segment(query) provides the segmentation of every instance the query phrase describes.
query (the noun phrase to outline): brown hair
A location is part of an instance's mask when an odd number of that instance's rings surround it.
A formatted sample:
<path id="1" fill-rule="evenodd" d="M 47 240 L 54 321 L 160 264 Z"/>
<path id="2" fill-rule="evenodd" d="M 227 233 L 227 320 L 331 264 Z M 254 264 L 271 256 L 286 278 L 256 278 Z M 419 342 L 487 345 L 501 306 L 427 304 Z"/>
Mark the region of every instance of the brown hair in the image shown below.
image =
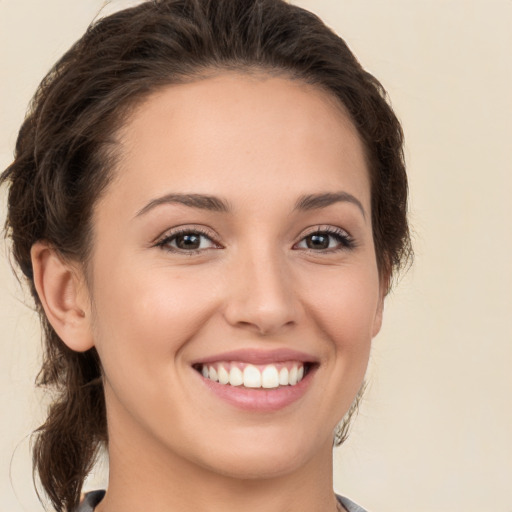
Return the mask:
<path id="1" fill-rule="evenodd" d="M 115 165 L 113 135 L 136 102 L 167 84 L 191 81 L 210 70 L 232 69 L 249 71 L 255 69 L 301 79 L 330 91 L 344 104 L 365 145 L 371 177 L 373 234 L 379 271 L 389 277 L 412 255 L 407 220 L 407 184 L 403 155 L 403 138 L 400 124 L 386 100 L 386 93 L 378 81 L 362 68 L 343 40 L 326 27 L 315 15 L 281 0 L 152 0 L 97 21 L 51 70 L 39 86 L 18 136 L 14 161 L 1 176 L 1 181 L 9 184 L 7 231 L 12 240 L 12 250 L 16 261 L 29 283 L 44 330 L 44 360 L 37 384 L 54 388 L 57 397 L 49 409 L 46 422 L 37 430 L 33 451 L 34 467 L 48 496 L 58 512 L 72 510 L 77 504 L 84 479 L 91 468 L 99 446 L 108 441 L 100 362 L 94 348 L 84 353 L 73 352 L 61 341 L 46 318 L 34 287 L 30 250 L 35 241 L 45 240 L 65 257 L 86 264 L 91 248 L 91 214 L 93 206 L 108 184 Z"/>

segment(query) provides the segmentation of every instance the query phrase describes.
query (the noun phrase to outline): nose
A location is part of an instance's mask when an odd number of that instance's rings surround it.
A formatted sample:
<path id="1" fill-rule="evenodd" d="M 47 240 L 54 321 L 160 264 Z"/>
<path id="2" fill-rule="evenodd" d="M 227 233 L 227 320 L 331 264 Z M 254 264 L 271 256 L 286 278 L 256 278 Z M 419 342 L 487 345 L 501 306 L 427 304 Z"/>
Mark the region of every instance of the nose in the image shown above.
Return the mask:
<path id="1" fill-rule="evenodd" d="M 260 250 L 258 254 L 240 255 L 237 261 L 230 266 L 227 290 L 227 303 L 224 311 L 227 322 L 238 328 L 243 328 L 261 335 L 272 335 L 292 326 L 298 322 L 300 307 L 300 303 L 294 289 L 294 285 L 290 270 L 284 260 L 277 255 L 273 254 L 262 255 Z"/>

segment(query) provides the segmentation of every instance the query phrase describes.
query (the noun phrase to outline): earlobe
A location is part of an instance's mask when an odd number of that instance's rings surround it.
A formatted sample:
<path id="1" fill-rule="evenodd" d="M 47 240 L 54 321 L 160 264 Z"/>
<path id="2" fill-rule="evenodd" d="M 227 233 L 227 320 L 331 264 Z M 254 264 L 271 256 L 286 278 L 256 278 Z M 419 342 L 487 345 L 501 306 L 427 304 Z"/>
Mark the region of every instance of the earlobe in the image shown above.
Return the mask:
<path id="1" fill-rule="evenodd" d="M 48 319 L 54 329 L 63 342 L 72 350 L 82 352 L 91 348 L 94 344 L 91 329 L 89 301 L 87 295 L 86 288 L 82 278 L 76 268 L 69 263 L 64 261 L 58 253 L 45 242 L 36 242 L 31 249 L 31 256 L 34 275 L 34 282 L 38 295 Z"/>

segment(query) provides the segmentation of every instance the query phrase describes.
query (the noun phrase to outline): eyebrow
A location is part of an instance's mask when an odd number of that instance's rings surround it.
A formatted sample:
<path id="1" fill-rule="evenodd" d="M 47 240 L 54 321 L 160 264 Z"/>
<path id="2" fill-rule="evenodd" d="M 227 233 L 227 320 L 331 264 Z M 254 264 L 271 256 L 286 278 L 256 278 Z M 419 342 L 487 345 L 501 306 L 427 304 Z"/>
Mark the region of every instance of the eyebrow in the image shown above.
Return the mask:
<path id="1" fill-rule="evenodd" d="M 189 207 L 207 210 L 217 212 L 229 212 L 231 209 L 228 203 L 217 197 L 208 195 L 198 194 L 183 194 L 171 193 L 150 201 L 147 205 L 137 212 L 136 217 L 144 214 L 156 207 L 163 204 L 174 204 L 172 203 L 182 204 Z"/>
<path id="2" fill-rule="evenodd" d="M 136 213 L 136 217 L 141 216 L 156 207 L 163 204 L 182 204 L 189 207 L 201 209 L 209 211 L 225 213 L 231 211 L 231 208 L 227 202 L 215 196 L 199 194 L 189 194 L 171 193 L 155 199 L 151 201 Z M 349 193 L 345 192 L 338 192 L 336 193 L 323 193 L 303 195 L 297 201 L 293 210 L 306 211 L 324 208 L 339 202 L 348 202 L 357 206 L 366 220 L 366 213 L 361 203 L 356 197 Z"/>
<path id="3" fill-rule="evenodd" d="M 357 206 L 366 220 L 366 212 L 361 202 L 356 197 L 349 193 L 345 192 L 337 192 L 335 193 L 324 193 L 305 195 L 301 196 L 296 203 L 294 210 L 305 211 L 319 209 L 326 207 L 339 202 L 348 202 Z"/>

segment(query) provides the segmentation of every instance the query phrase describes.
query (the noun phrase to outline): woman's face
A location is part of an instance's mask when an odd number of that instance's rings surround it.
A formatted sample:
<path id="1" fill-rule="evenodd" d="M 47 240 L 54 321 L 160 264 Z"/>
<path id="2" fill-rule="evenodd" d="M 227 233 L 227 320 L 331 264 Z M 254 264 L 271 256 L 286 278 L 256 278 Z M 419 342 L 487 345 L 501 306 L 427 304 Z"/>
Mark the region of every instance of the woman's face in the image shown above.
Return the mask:
<path id="1" fill-rule="evenodd" d="M 119 134 L 121 158 L 114 180 L 97 204 L 94 215 L 94 245 L 89 286 L 93 340 L 103 364 L 111 451 L 138 453 L 140 464 L 148 457 L 166 464 L 180 464 L 244 478 L 280 476 L 330 457 L 334 427 L 346 412 L 363 382 L 372 338 L 380 328 L 383 297 L 372 238 L 369 176 L 359 136 L 343 110 L 329 94 L 304 83 L 276 77 L 223 74 L 194 83 L 167 87 L 140 104 Z"/>

